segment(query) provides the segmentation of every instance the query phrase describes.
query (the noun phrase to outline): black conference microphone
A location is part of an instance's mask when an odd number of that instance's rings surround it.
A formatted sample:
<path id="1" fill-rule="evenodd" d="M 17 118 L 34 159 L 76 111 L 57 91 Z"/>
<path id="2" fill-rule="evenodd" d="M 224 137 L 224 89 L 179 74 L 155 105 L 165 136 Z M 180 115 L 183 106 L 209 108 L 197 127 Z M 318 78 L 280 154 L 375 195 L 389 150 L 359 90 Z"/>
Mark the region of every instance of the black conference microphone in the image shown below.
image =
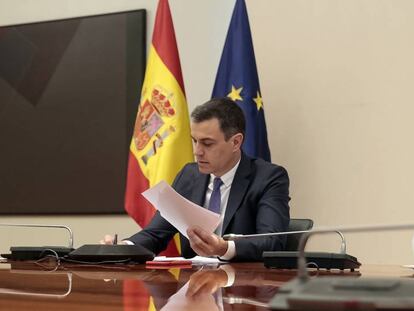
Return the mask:
<path id="1" fill-rule="evenodd" d="M 33 246 L 14 246 L 10 247 L 11 254 L 1 254 L 2 257 L 13 260 L 35 260 L 43 257 L 49 255 L 53 255 L 57 257 L 65 256 L 74 250 L 73 245 L 73 232 L 68 226 L 62 225 L 31 224 L 7 223 L 0 223 L 0 227 L 11 227 L 34 228 L 64 229 L 69 232 L 69 239 L 67 247 L 63 246 L 43 246 L 39 247 Z"/>
<path id="2" fill-rule="evenodd" d="M 325 252 L 305 252 L 306 264 L 307 266 L 319 269 L 338 269 L 343 270 L 348 269 L 352 271 L 359 268 L 361 264 L 358 262 L 357 258 L 346 253 L 346 241 L 344 236 L 340 230 L 332 230 L 331 233 L 337 233 L 341 239 L 341 247 L 339 253 Z M 298 269 L 298 264 L 299 251 L 263 251 L 263 257 L 264 265 L 269 268 L 286 269 Z M 222 238 L 229 241 L 232 240 L 255 238 L 270 237 L 274 236 L 306 234 L 314 231 L 315 229 L 310 230 L 281 232 L 265 233 L 244 235 L 242 234 L 226 234 Z"/>
<path id="3" fill-rule="evenodd" d="M 73 232 L 68 226 L 62 225 L 27 224 L 5 223 L 0 223 L 0 226 L 9 227 L 38 228 L 64 229 L 69 232 L 69 240 L 68 247 L 60 246 L 14 246 L 10 247 L 11 254 L 1 254 L 2 257 L 13 260 L 37 260 L 47 256 L 52 255 L 58 259 L 62 259 L 71 262 L 87 264 L 96 264 L 137 262 L 142 263 L 151 260 L 155 257 L 154 253 L 139 245 L 120 245 L 87 244 L 75 249 L 73 247 Z"/>
<path id="4" fill-rule="evenodd" d="M 414 280 L 411 278 L 404 278 L 399 276 L 391 277 L 362 277 L 360 278 L 352 276 L 345 277 L 326 275 L 322 277 L 314 277 L 310 278 L 307 270 L 305 246 L 310 236 L 317 234 L 326 234 L 338 231 L 349 233 L 383 231 L 406 230 L 410 229 L 414 231 L 414 223 L 408 224 L 378 225 L 370 225 L 315 229 L 303 234 L 300 240 L 299 246 L 298 267 L 298 276 L 279 288 L 278 292 L 269 303 L 268 308 L 280 310 L 296 309 L 305 310 L 315 310 L 315 305 L 320 310 L 343 310 L 348 309 L 361 310 L 365 309 L 410 310 L 414 310 Z"/>

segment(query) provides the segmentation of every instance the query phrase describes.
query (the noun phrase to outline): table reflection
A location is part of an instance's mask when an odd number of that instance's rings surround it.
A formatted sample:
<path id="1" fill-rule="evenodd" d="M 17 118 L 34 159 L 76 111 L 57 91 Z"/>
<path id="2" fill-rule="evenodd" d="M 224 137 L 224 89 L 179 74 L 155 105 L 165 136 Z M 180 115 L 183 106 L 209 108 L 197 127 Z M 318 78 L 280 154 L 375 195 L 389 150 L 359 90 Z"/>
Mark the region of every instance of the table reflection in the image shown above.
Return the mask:
<path id="1" fill-rule="evenodd" d="M 116 265 L 100 266 L 65 264 L 57 266 L 52 262 L 44 262 L 40 265 L 32 262 L 10 262 L 9 269 L 0 269 L 0 309 L 27 310 L 35 305 L 36 309 L 51 310 L 76 308 L 76 310 L 120 310 L 124 311 L 149 310 L 233 310 L 237 309 L 250 310 L 265 310 L 266 305 L 277 292 L 279 287 L 296 276 L 296 271 L 267 269 L 260 263 L 240 263 L 215 267 L 206 267 L 194 266 L 189 269 L 172 268 L 168 269 L 148 269 L 143 265 Z M 342 275 L 358 275 L 356 273 L 346 273 Z"/>

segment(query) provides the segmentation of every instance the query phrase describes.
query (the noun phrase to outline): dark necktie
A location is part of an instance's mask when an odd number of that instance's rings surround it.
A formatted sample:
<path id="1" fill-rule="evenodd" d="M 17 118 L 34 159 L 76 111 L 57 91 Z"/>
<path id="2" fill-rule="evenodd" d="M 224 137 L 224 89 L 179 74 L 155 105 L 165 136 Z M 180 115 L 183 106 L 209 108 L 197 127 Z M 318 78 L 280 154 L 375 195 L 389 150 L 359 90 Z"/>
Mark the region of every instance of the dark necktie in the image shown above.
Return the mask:
<path id="1" fill-rule="evenodd" d="M 210 199 L 209 206 L 209 210 L 216 213 L 220 214 L 221 197 L 220 188 L 220 187 L 223 183 L 221 179 L 217 177 L 216 177 L 213 182 L 213 190 Z"/>

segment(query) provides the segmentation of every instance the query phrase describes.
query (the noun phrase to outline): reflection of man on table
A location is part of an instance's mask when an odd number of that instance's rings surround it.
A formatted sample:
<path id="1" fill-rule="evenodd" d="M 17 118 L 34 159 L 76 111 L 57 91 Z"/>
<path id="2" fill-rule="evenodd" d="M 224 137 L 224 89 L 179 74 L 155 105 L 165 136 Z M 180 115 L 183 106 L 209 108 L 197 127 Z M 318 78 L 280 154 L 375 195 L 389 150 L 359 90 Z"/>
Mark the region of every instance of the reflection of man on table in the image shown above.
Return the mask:
<path id="1" fill-rule="evenodd" d="M 286 237 L 271 237 L 252 239 L 243 239 L 235 241 L 226 241 L 220 236 L 227 233 L 248 234 L 286 231 L 289 223 L 289 178 L 284 168 L 259 159 L 250 158 L 241 151 L 245 130 L 245 121 L 243 112 L 239 106 L 227 97 L 211 100 L 195 108 L 191 115 L 191 133 L 197 162 L 188 164 L 179 172 L 174 181 L 173 188 L 184 197 L 195 203 L 221 214 L 221 222 L 215 234 L 211 234 L 199 227 L 189 228 L 187 232 L 189 239 L 181 236 L 181 248 L 183 257 L 192 257 L 197 254 L 203 256 L 218 256 L 223 260 L 246 261 L 255 261 L 262 260 L 262 251 L 283 250 Z M 128 239 L 132 243 L 139 244 L 158 254 L 165 249 L 177 230 L 157 212 L 148 226 Z M 105 243 L 111 243 L 111 236 L 105 236 Z"/>
<path id="2" fill-rule="evenodd" d="M 189 281 L 175 293 L 168 300 L 161 310 L 228 310 L 228 304 L 238 303 L 245 300 L 250 304 L 261 306 L 266 305 L 268 299 L 276 294 L 278 287 L 284 283 L 273 279 L 266 270 L 259 272 L 255 271 L 238 269 L 237 274 L 235 269 L 230 264 L 225 264 L 217 268 L 204 267 L 197 271 L 191 273 L 188 277 L 189 271 L 185 270 L 181 270 L 182 275 L 181 280 L 185 280 L 189 277 Z M 286 280 L 295 276 L 292 274 L 286 276 Z"/>

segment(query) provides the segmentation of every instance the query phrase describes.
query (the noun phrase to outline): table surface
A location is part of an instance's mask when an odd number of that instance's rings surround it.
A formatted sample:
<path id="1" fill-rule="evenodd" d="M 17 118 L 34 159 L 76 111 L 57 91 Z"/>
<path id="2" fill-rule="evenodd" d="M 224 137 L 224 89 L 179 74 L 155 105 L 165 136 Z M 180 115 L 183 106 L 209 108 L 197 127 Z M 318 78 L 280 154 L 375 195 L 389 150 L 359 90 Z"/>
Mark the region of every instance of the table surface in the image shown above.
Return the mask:
<path id="1" fill-rule="evenodd" d="M 11 262 L 0 264 L 0 310 L 7 310 L 98 310 L 201 310 L 266 310 L 266 305 L 277 292 L 279 287 L 296 276 L 296 270 L 281 270 L 265 268 L 262 263 L 236 263 L 228 266 L 235 272 L 234 284 L 229 287 L 222 287 L 227 280 L 227 275 L 221 268 L 204 266 L 194 266 L 190 268 L 148 269 L 143 265 L 113 265 L 99 266 L 63 264 L 57 267 L 54 262 Z M 320 274 L 339 275 L 345 277 L 413 277 L 413 270 L 397 266 L 373 265 L 362 265 L 359 271 L 352 272 L 330 271 L 311 271 L 311 274 Z"/>

